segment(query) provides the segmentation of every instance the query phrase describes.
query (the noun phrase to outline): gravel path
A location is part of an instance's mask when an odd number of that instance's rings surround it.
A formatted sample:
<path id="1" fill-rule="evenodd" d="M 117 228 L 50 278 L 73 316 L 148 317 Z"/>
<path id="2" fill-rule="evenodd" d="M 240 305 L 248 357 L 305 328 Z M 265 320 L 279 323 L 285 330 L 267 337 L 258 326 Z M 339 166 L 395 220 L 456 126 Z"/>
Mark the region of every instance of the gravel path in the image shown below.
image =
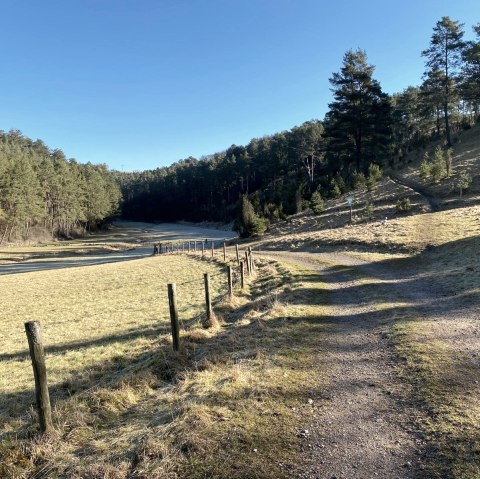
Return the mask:
<path id="1" fill-rule="evenodd" d="M 383 271 L 375 271 L 375 265 L 366 263 L 350 256 L 333 253 L 317 254 L 277 252 L 264 252 L 268 256 L 302 265 L 318 272 L 329 293 L 329 314 L 336 326 L 336 332 L 319 345 L 319 368 L 327 373 L 330 386 L 325 396 L 321 396 L 314 422 L 304 425 L 305 444 L 302 461 L 303 466 L 294 477 L 306 478 L 369 479 L 375 477 L 386 479 L 414 477 L 415 471 L 422 467 L 419 461 L 419 441 L 412 429 L 411 412 L 405 399 L 407 391 L 395 372 L 395 362 L 386 334 L 385 317 L 362 294 L 354 271 L 382 276 Z"/>

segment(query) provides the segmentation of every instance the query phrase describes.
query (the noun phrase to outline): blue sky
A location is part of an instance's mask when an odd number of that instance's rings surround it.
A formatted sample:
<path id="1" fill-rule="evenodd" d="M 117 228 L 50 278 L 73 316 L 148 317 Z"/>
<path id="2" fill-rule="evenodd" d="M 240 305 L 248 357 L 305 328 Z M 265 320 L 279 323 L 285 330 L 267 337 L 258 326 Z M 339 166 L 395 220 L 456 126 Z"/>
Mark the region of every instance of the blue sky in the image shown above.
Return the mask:
<path id="1" fill-rule="evenodd" d="M 141 170 L 166 165 L 191 155 L 197 157 L 223 150 L 232 144 L 245 144 L 252 138 L 285 130 L 312 118 L 323 118 L 331 98 L 328 79 L 340 67 L 345 50 L 359 47 L 366 50 L 370 62 L 377 66 L 375 75 L 385 91 L 391 93 L 420 82 L 424 67 L 420 52 L 428 46 L 433 26 L 444 14 L 466 23 L 467 36 L 471 37 L 471 25 L 480 21 L 480 0 L 406 0 L 402 1 L 350 0 L 121 0 L 2 1 L 0 23 L 1 54 L 0 67 L 0 129 L 17 128 L 33 139 L 40 138 L 51 148 L 61 148 L 67 156 L 82 162 L 107 163 L 112 169 Z"/>

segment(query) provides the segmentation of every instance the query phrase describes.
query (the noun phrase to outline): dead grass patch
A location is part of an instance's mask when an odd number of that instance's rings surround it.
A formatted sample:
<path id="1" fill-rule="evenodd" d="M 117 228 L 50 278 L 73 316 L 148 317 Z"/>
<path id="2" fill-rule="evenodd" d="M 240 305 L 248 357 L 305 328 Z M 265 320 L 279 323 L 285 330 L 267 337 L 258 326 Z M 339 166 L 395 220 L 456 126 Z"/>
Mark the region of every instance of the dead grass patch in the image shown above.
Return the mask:
<path id="1" fill-rule="evenodd" d="M 318 307 L 314 310 L 286 299 L 294 297 L 299 284 L 307 284 L 323 295 L 320 284 L 301 275 L 303 283 L 296 281 L 299 271 L 273 262 L 265 262 L 265 272 L 259 266 L 255 281 L 249 279 L 249 296 L 243 295 L 217 305 L 216 313 L 224 320 L 208 329 L 193 325 L 182 333 L 182 352 L 173 353 L 166 335 L 149 334 L 150 328 L 137 338 L 133 332 L 135 325 L 149 325 L 148 321 L 127 322 L 126 338 L 105 344 L 102 331 L 109 331 L 112 325 L 107 298 L 100 299 L 103 308 L 92 308 L 88 315 L 100 329 L 83 331 L 84 337 L 73 337 L 81 332 L 69 333 L 65 324 L 59 346 L 74 338 L 78 350 L 50 352 L 49 367 L 52 377 L 62 381 L 62 362 L 70 353 L 92 355 L 66 364 L 76 364 L 75 371 L 82 383 L 70 397 L 54 387 L 53 395 L 56 437 L 31 439 L 36 427 L 31 417 L 9 420 L 9 426 L 3 429 L 0 456 L 2 478 L 20 478 L 40 475 L 44 477 L 156 478 L 277 478 L 290 476 L 288 466 L 295 462 L 300 440 L 296 435 L 298 423 L 310 413 L 304 407 L 314 388 L 319 389 L 323 380 L 315 368 L 319 335 L 327 334 L 329 326 L 319 315 Z M 132 304 L 132 292 L 124 303 L 125 290 L 110 283 L 113 277 L 122 277 L 122 284 L 137 262 L 133 261 L 127 264 L 103 265 L 104 293 L 109 299 L 115 290 L 122 309 L 129 306 L 139 317 L 152 318 L 148 296 L 143 294 L 141 302 Z M 142 260 L 141 277 L 145 274 L 145 265 L 151 265 L 152 270 L 139 289 L 149 291 L 158 301 L 157 287 L 162 270 L 168 270 L 171 276 L 185 274 L 188 260 L 172 256 L 162 269 L 158 258 Z M 30 274 L 30 284 L 35 292 L 35 281 L 55 281 L 54 275 L 65 275 L 69 270 Z M 61 280 L 77 290 L 83 287 L 81 274 L 72 281 Z M 78 343 L 101 339 L 87 348 Z M 76 388 L 72 376 L 68 376 L 69 387 Z M 50 345 L 56 345 L 50 334 L 46 334 Z M 17 351 L 13 339 L 10 347 L 14 355 Z M 17 316 L 17 324 L 21 324 L 25 316 Z M 203 290 L 198 304 L 203 308 Z"/>

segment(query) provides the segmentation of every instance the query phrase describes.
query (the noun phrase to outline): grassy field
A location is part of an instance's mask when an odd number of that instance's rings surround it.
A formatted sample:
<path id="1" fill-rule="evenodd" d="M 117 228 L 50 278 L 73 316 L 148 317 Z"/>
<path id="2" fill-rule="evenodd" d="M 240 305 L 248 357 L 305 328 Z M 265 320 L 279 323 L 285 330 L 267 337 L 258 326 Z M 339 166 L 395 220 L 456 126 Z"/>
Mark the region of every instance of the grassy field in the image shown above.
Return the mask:
<path id="1" fill-rule="evenodd" d="M 203 272 L 210 272 L 215 293 L 225 289 L 225 279 L 219 266 L 213 263 L 188 260 L 183 257 L 167 255 L 140 260 L 56 271 L 45 271 L 0 277 L 2 321 L 0 339 L 2 346 L 2 395 L 7 398 L 22 397 L 22 401 L 1 401 L 0 413 L 12 413 L 15 417 L 26 408 L 25 400 L 29 401 L 32 379 L 23 324 L 27 321 L 36 320 L 41 322 L 46 350 L 50 383 L 54 389 L 61 388 L 69 394 L 86 386 L 100 370 L 138 355 L 158 340 L 158 334 L 168 326 L 169 316 L 166 284 L 171 281 L 178 284 L 180 318 L 186 320 L 199 314 L 203 309 Z"/>
<path id="2" fill-rule="evenodd" d="M 225 478 L 269 478 L 288 477 L 299 449 L 298 426 L 315 411 L 308 401 L 322 382 L 314 367 L 318 337 L 328 333 L 332 326 L 320 316 L 323 293 L 313 274 L 283 267 L 273 262 L 260 262 L 256 277 L 243 292 L 238 289 L 234 301 L 217 304 L 216 311 L 218 320 L 209 330 L 188 321 L 203 310 L 202 272 L 208 271 L 214 276 L 221 271 L 218 263 L 171 255 L 106 265 L 5 276 L 0 278 L 4 320 L 2 362 L 0 477 L 12 478 L 41 477 L 98 478 Z M 27 357 L 23 322 L 32 319 L 42 322 L 54 411 L 55 433 L 49 437 L 36 436 L 32 370 Z M 166 287 L 168 280 L 177 282 L 180 316 L 187 328 L 182 332 L 183 352 L 173 355 L 169 338 Z M 224 290 L 224 273 L 212 279 L 217 298 Z M 307 284 L 309 293 L 295 294 L 296 289 L 304 291 Z"/>

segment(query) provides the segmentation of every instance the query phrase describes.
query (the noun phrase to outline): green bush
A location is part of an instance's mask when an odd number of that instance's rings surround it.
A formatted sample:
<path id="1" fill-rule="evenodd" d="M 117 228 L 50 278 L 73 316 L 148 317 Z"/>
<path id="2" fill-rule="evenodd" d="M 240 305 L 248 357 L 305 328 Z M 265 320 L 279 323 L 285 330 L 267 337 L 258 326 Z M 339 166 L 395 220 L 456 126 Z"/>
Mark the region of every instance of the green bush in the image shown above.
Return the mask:
<path id="1" fill-rule="evenodd" d="M 436 150 L 435 150 L 433 163 L 431 169 L 431 176 L 434 182 L 437 183 L 446 176 L 446 168 L 445 164 L 444 153 L 441 147 L 437 146 Z"/>
<path id="2" fill-rule="evenodd" d="M 379 165 L 373 163 L 369 165 L 368 174 L 371 179 L 376 182 L 377 181 L 382 177 L 382 171 Z"/>
<path id="3" fill-rule="evenodd" d="M 456 186 L 459 190 L 459 196 L 461 197 L 463 196 L 463 192 L 468 189 L 471 185 L 472 181 L 472 177 L 471 176 L 468 172 L 464 171 L 463 170 L 460 174 L 458 180 L 457 178 Z"/>
<path id="4" fill-rule="evenodd" d="M 330 183 L 330 196 L 333 198 L 337 198 L 341 196 L 341 192 L 340 188 L 337 183 L 335 179 L 332 179 Z"/>
<path id="5" fill-rule="evenodd" d="M 360 173 L 355 172 L 353 175 L 353 187 L 356 189 L 361 190 L 365 189 L 367 185 L 366 183 L 366 179 L 364 174 L 360 172 Z"/>
<path id="6" fill-rule="evenodd" d="M 366 202 L 364 208 L 362 212 L 362 216 L 365 218 L 369 220 L 373 217 L 374 213 L 374 207 L 372 203 Z"/>
<path id="7" fill-rule="evenodd" d="M 264 234 L 268 226 L 268 222 L 267 219 L 260 217 L 256 214 L 254 208 L 247 195 L 243 195 L 240 202 L 239 214 L 234 224 L 234 230 L 238 232 L 241 237 L 245 237 L 258 236 Z"/>
<path id="8" fill-rule="evenodd" d="M 427 179 L 431 174 L 432 164 L 431 166 L 430 159 L 428 153 L 425 153 L 422 162 L 420 166 L 419 176 L 424 179 Z"/>
<path id="9" fill-rule="evenodd" d="M 335 180 L 342 194 L 347 192 L 348 190 L 348 188 L 343 178 L 339 173 L 337 176 L 336 174 Z"/>
<path id="10" fill-rule="evenodd" d="M 366 179 L 366 186 L 368 191 L 372 191 L 375 189 L 377 181 L 381 178 L 382 174 L 382 170 L 381 169 L 378 165 L 374 164 L 370 164 L 369 167 L 369 173 L 367 178 Z"/>
<path id="11" fill-rule="evenodd" d="M 324 210 L 324 203 L 323 199 L 321 195 L 318 191 L 315 191 L 312 195 L 310 203 L 310 206 L 312 210 L 316 215 L 321 214 Z"/>
<path id="12" fill-rule="evenodd" d="M 402 198 L 404 199 L 399 199 L 396 204 L 396 211 L 400 213 L 404 212 L 408 212 L 412 207 L 411 202 L 409 198 Z"/>

